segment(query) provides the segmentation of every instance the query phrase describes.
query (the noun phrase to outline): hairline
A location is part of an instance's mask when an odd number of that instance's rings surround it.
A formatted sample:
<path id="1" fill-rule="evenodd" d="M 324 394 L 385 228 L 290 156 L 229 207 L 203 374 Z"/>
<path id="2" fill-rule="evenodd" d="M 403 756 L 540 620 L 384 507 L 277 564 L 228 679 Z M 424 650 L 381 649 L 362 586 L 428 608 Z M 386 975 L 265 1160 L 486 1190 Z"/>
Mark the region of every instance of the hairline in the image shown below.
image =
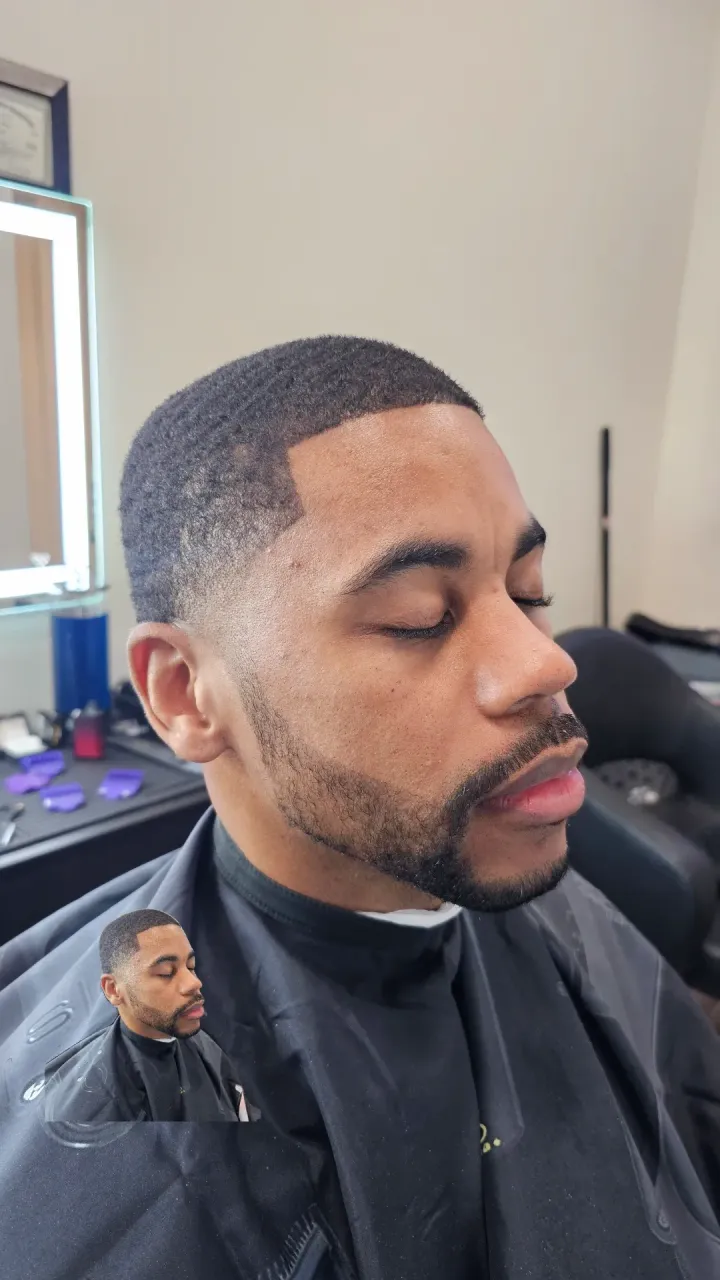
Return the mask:
<path id="1" fill-rule="evenodd" d="M 346 417 L 298 440 L 267 440 L 262 431 L 256 440 L 243 447 L 256 454 L 265 446 L 265 459 L 282 468 L 292 494 L 290 502 L 278 504 L 269 515 L 270 534 L 245 551 L 236 547 L 237 557 L 233 564 L 216 562 L 216 572 L 208 574 L 208 587 L 204 591 L 198 581 L 192 584 L 186 580 L 184 588 L 180 586 L 173 592 L 177 604 L 183 606 L 168 623 L 184 631 L 194 627 L 202 631 L 218 617 L 214 611 L 218 592 L 224 578 L 227 585 L 231 579 L 236 585 L 238 573 L 247 570 L 261 552 L 267 552 L 280 537 L 300 521 L 306 513 L 292 470 L 290 454 L 295 449 L 332 431 L 399 413 L 412 413 L 422 409 L 443 408 L 466 411 L 473 414 L 482 426 L 487 427 L 482 407 L 475 407 L 449 400 L 423 400 L 411 405 L 401 405 Z M 207 564 L 212 563 L 213 553 L 209 550 Z M 192 601 L 186 599 L 192 592 Z"/>

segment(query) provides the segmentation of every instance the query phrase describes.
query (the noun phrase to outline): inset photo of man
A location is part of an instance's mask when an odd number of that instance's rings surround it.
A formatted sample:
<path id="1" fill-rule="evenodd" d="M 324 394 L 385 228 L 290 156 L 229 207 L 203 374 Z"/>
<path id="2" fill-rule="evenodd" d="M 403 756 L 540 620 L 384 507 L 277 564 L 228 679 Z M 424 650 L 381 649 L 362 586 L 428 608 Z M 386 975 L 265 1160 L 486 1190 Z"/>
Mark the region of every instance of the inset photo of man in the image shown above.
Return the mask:
<path id="1" fill-rule="evenodd" d="M 195 954 L 182 927 L 171 915 L 151 908 L 122 914 L 105 927 L 99 939 L 100 983 L 106 999 L 118 1012 L 113 1023 L 57 1055 L 45 1067 L 45 1113 L 48 1120 L 88 1123 L 136 1120 L 161 1121 L 247 1121 L 260 1115 L 247 1102 L 237 1071 L 223 1050 L 201 1025 L 205 1012 L 201 978 L 196 968 Z"/>

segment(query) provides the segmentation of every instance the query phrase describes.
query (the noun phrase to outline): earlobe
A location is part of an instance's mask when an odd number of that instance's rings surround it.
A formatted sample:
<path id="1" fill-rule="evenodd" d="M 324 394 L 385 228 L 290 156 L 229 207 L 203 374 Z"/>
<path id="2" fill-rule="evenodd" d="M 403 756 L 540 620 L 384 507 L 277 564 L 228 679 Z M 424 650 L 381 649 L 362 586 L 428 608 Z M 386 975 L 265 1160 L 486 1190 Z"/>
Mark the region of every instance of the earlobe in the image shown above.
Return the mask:
<path id="1" fill-rule="evenodd" d="M 221 732 L 206 721 L 198 720 L 194 717 L 180 717 L 174 721 L 169 733 L 160 735 L 178 757 L 188 762 L 204 765 L 213 762 L 227 748 Z"/>

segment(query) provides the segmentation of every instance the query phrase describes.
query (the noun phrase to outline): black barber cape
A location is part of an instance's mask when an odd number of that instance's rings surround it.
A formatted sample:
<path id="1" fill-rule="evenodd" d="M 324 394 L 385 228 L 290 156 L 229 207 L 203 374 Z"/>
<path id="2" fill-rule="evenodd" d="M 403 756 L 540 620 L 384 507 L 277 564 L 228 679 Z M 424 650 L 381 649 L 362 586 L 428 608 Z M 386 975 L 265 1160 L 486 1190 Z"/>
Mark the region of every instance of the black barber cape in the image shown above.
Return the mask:
<path id="1" fill-rule="evenodd" d="M 117 1016 L 109 1029 L 97 1032 L 59 1055 L 46 1065 L 42 1104 L 46 1120 L 86 1124 L 137 1119 L 152 1121 L 238 1121 L 243 1091 L 236 1072 L 225 1054 L 202 1029 L 190 1037 L 158 1040 L 133 1032 Z"/>
<path id="2" fill-rule="evenodd" d="M 0 1269 L 4 1280 L 154 1280 L 163 1269 L 176 1280 L 575 1280 L 720 1280 L 720 1042 L 679 979 L 607 901 L 573 872 L 552 892 L 515 911 L 490 916 L 464 912 L 429 929 L 387 922 L 319 904 L 270 882 L 244 859 L 208 813 L 181 850 L 139 867 L 63 909 L 0 949 Z M 256 1120 L 245 1124 L 75 1123 L 44 1114 L 45 1065 L 69 1047 L 108 1028 L 108 1006 L 99 987 L 98 934 L 113 917 L 149 905 L 178 918 L 195 948 L 206 1004 L 206 1030 L 232 1062 Z"/>

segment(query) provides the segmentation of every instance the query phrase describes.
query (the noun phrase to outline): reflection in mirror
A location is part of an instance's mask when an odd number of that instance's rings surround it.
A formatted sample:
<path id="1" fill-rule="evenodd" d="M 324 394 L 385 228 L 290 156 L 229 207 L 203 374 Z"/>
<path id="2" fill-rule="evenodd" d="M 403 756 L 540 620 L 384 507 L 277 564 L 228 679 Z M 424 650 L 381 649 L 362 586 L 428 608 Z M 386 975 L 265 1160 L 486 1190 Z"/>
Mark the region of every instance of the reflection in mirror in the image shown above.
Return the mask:
<path id="1" fill-rule="evenodd" d="M 0 486 L 0 569 L 5 570 L 33 564 L 61 563 L 63 557 L 60 517 L 60 487 L 55 390 L 52 294 L 52 246 L 48 240 L 0 233 L 0 385 L 4 388 L 0 406 L 0 430 L 5 457 Z"/>
<path id="2" fill-rule="evenodd" d="M 85 203 L 0 182 L 0 510 L 0 609 L 44 599 L 54 607 L 67 596 L 76 601 L 102 584 L 99 514 L 99 458 L 96 435 L 90 207 Z"/>

